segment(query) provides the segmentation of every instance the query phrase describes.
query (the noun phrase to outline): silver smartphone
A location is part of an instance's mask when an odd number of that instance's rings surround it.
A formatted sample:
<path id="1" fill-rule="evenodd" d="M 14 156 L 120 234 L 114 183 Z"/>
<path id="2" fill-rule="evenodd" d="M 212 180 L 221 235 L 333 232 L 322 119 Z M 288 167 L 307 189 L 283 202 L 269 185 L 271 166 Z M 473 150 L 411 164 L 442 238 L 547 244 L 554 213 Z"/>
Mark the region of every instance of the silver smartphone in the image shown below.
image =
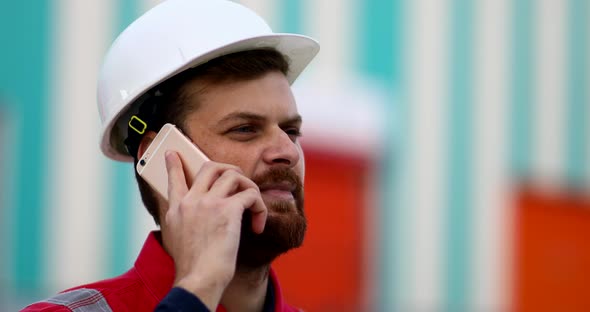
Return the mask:
<path id="1" fill-rule="evenodd" d="M 181 159 L 184 169 L 184 173 L 188 183 L 192 183 L 192 179 L 199 170 L 203 163 L 209 160 L 207 156 L 190 140 L 177 128 L 172 124 L 167 123 L 163 126 L 140 159 L 137 164 L 136 169 L 138 173 L 149 185 L 163 196 L 168 201 L 168 177 L 165 160 L 165 155 L 166 151 L 174 151 L 178 153 Z"/>

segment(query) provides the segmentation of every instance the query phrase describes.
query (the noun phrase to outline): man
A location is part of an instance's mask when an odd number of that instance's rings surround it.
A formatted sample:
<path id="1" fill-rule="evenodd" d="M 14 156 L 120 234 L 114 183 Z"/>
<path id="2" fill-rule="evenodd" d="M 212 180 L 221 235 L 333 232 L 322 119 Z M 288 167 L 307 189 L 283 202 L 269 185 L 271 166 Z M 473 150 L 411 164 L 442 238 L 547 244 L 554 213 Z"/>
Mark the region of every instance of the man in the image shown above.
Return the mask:
<path id="1" fill-rule="evenodd" d="M 133 268 L 122 276 L 74 288 L 25 308 L 26 311 L 224 311 L 296 311 L 284 302 L 278 280 L 270 265 L 277 256 L 302 244 L 306 223 L 303 208 L 303 188 L 304 168 L 303 153 L 298 140 L 302 121 L 289 86 L 319 51 L 318 43 L 305 36 L 273 33 L 263 20 L 251 11 L 233 2 L 221 1 L 168 0 L 146 13 L 126 29 L 113 44 L 104 61 L 98 85 L 98 104 L 104 126 L 101 149 L 109 158 L 137 163 L 164 123 L 173 123 L 210 158 L 194 177 L 186 177 L 180 156 L 174 151 L 165 152 L 168 177 L 168 200 L 157 193 L 136 173 L 143 202 L 162 230 L 150 234 Z"/>

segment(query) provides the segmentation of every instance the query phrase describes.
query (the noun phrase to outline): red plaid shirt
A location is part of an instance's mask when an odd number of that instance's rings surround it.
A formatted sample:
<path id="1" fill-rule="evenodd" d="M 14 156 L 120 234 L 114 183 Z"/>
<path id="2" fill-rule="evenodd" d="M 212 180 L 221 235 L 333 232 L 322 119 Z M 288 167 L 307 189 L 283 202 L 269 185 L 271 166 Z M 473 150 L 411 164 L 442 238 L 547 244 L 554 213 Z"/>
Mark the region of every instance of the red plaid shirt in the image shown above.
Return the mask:
<path id="1" fill-rule="evenodd" d="M 69 289 L 55 296 L 25 307 L 23 311 L 43 311 L 47 312 L 82 311 L 153 311 L 157 305 L 168 293 L 172 287 L 175 275 L 173 259 L 166 253 L 156 238 L 156 233 L 152 232 L 148 237 L 133 267 L 125 273 L 117 277 Z M 274 289 L 274 307 L 276 312 L 300 311 L 290 306 L 284 301 L 277 277 L 272 268 L 270 272 L 271 282 Z M 225 312 L 221 305 L 217 307 L 217 312 Z"/>

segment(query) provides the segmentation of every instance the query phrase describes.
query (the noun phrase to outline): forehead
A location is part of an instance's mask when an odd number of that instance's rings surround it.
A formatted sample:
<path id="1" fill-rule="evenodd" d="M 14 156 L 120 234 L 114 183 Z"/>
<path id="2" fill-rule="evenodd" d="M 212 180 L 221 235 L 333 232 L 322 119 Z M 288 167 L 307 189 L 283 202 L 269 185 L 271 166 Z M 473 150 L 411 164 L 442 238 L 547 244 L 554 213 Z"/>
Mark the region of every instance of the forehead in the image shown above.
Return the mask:
<path id="1" fill-rule="evenodd" d="M 197 119 L 201 121 L 209 121 L 214 122 L 224 118 L 225 116 L 239 112 L 251 113 L 264 116 L 269 119 L 276 118 L 289 118 L 298 115 L 296 103 L 291 89 L 287 79 L 281 72 L 271 72 L 255 79 L 214 85 L 209 85 L 203 89 L 198 96 L 198 108 L 191 116 L 187 116 L 189 120 Z M 189 89 L 197 86 L 188 85 Z"/>

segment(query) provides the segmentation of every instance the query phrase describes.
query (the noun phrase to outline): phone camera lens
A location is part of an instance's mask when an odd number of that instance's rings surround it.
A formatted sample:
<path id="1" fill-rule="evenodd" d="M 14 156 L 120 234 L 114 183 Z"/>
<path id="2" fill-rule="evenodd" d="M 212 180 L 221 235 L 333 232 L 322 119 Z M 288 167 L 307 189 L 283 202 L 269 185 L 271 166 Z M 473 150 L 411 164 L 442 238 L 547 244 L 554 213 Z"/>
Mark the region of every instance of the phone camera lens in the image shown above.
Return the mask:
<path id="1" fill-rule="evenodd" d="M 141 166 L 145 166 L 146 163 L 144 159 L 141 159 L 139 163 L 140 163 Z"/>

